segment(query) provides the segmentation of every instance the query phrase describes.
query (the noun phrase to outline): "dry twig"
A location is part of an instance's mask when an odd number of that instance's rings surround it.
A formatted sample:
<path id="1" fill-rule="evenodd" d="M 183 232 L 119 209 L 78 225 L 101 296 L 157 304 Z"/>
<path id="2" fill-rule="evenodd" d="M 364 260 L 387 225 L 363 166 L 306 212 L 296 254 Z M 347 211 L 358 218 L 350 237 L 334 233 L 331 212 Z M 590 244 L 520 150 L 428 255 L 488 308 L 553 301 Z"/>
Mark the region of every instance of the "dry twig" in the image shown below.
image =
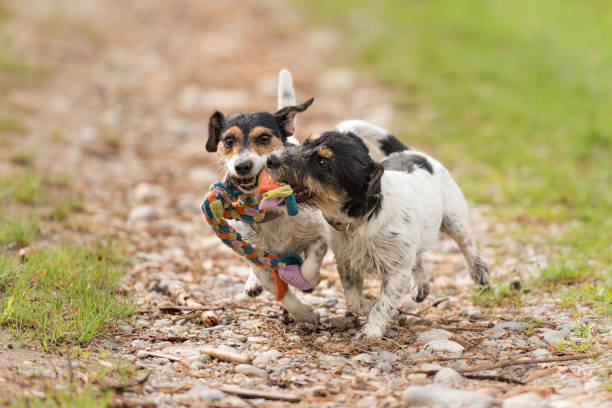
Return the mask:
<path id="1" fill-rule="evenodd" d="M 201 354 L 208 354 L 212 357 L 216 358 L 220 360 L 242 364 L 247 364 L 251 362 L 251 358 L 245 355 L 221 350 L 210 347 L 204 346 L 199 349 Z"/>
<path id="2" fill-rule="evenodd" d="M 267 391 L 248 389 L 241 387 L 230 385 L 221 385 L 216 387 L 218 389 L 224 392 L 237 395 L 241 397 L 248 398 L 262 398 L 270 400 L 279 400 L 293 402 L 298 402 L 302 399 L 298 395 L 290 393 L 285 392 Z"/>

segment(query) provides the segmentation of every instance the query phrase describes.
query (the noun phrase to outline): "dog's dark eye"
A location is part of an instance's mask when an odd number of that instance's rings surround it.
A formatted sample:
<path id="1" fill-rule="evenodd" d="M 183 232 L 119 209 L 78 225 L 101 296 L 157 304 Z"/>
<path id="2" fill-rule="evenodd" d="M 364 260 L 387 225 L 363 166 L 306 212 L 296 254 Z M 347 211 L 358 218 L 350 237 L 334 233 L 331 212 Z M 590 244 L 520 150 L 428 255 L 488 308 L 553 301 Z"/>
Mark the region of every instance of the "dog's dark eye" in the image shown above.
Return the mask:
<path id="1" fill-rule="evenodd" d="M 321 168 L 327 168 L 328 164 L 328 163 L 327 159 L 323 158 L 318 158 L 317 163 Z"/>
<path id="2" fill-rule="evenodd" d="M 229 136 L 225 138 L 223 142 L 224 142 L 224 146 L 227 148 L 231 148 L 234 146 L 235 142 L 235 138 L 231 136 Z"/>
<path id="3" fill-rule="evenodd" d="M 270 135 L 264 134 L 262 134 L 256 139 L 257 143 L 261 145 L 265 145 L 269 144 L 271 139 Z"/>

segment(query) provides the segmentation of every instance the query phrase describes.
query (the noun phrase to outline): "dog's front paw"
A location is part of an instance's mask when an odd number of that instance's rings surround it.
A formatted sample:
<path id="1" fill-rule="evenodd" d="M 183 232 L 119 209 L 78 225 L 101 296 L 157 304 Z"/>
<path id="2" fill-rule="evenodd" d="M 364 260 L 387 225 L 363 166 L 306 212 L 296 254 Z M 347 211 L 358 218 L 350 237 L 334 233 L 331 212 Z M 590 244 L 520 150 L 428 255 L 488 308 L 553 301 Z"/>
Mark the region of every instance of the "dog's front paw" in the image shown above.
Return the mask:
<path id="1" fill-rule="evenodd" d="M 297 322 L 301 323 L 305 323 L 317 326 L 319 325 L 320 317 L 319 313 L 315 311 L 311 308 L 309 308 L 297 313 L 291 313 L 291 317 Z"/>
<path id="2" fill-rule="evenodd" d="M 243 294 L 249 297 L 254 298 L 260 295 L 263 291 L 263 287 L 255 275 L 251 274 L 248 278 L 244 285 Z"/>
<path id="3" fill-rule="evenodd" d="M 382 338 L 383 334 L 383 327 L 370 323 L 366 323 L 356 335 L 354 336 L 353 340 L 358 342 L 378 340 L 378 339 Z"/>
<path id="4" fill-rule="evenodd" d="M 413 289 L 412 298 L 416 303 L 419 303 L 425 300 L 428 295 L 430 291 L 430 287 L 429 283 L 425 282 L 426 283 L 416 285 Z"/>

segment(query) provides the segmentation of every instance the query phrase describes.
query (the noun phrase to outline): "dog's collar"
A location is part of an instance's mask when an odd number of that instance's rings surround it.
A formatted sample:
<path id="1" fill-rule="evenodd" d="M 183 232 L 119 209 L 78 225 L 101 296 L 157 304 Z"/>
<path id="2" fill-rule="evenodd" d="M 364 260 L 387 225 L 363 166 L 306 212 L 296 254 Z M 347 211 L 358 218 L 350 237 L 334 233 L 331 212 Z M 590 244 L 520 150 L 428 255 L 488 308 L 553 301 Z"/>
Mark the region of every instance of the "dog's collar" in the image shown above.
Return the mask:
<path id="1" fill-rule="evenodd" d="M 380 203 L 380 196 L 377 196 L 377 201 L 367 213 L 358 219 L 354 221 L 348 222 L 344 222 L 336 221 L 330 218 L 324 217 L 327 223 L 339 232 L 343 232 L 351 236 L 355 234 L 358 228 L 368 220 L 369 220 L 375 210 L 379 207 Z"/>

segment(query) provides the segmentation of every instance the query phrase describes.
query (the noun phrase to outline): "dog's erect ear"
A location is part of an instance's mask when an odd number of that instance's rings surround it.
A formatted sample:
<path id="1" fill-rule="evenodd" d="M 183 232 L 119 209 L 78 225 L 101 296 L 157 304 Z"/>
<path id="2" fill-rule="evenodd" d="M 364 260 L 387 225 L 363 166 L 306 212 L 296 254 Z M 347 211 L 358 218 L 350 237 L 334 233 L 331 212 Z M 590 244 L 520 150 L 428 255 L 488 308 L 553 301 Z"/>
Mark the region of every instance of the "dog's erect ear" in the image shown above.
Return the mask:
<path id="1" fill-rule="evenodd" d="M 209 152 L 216 152 L 218 143 L 219 143 L 221 130 L 225 117 L 220 111 L 215 111 L 209 120 L 208 131 L 208 139 L 206 145 L 206 150 Z"/>
<path id="2" fill-rule="evenodd" d="M 374 162 L 369 166 L 368 184 L 367 197 L 375 196 L 380 194 L 380 180 L 384 172 L 383 166 L 378 163 Z"/>
<path id="3" fill-rule="evenodd" d="M 286 137 L 293 135 L 295 130 L 294 123 L 294 119 L 297 113 L 305 111 L 313 102 L 315 98 L 311 98 L 302 104 L 293 106 L 288 106 L 281 109 L 277 112 L 274 115 L 281 129 L 284 133 Z"/>

